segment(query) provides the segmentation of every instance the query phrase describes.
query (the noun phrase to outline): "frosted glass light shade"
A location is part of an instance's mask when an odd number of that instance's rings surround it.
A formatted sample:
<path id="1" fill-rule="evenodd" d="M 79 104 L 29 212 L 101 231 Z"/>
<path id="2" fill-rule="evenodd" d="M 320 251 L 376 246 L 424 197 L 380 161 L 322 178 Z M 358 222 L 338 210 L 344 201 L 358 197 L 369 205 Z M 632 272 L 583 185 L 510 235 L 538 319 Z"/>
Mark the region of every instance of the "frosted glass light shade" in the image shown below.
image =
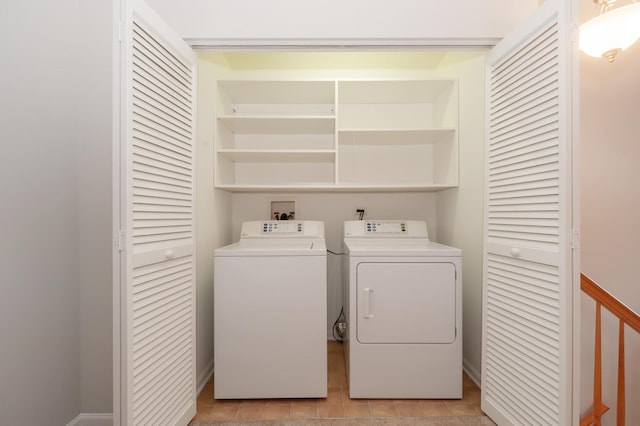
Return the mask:
<path id="1" fill-rule="evenodd" d="M 615 54 L 627 48 L 640 38 L 640 3 L 635 3 L 614 9 L 598 16 L 587 22 L 580 27 L 580 49 L 588 55 L 596 57 L 605 57 L 612 61 Z"/>

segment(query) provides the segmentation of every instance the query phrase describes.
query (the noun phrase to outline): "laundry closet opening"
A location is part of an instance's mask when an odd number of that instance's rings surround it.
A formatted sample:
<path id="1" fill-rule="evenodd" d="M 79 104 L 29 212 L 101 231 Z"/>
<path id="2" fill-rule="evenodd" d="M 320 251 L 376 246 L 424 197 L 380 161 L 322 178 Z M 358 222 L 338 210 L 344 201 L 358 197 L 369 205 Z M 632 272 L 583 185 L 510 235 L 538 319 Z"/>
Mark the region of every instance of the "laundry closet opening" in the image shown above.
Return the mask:
<path id="1" fill-rule="evenodd" d="M 197 219 L 198 321 L 199 333 L 208 334 L 212 316 L 213 250 L 239 240 L 242 222 L 271 219 L 273 201 L 295 203 L 294 219 L 324 221 L 327 249 L 327 339 L 333 339 L 332 327 L 342 308 L 342 228 L 345 221 L 363 218 L 426 221 L 430 240 L 462 249 L 463 271 L 464 364 L 471 377 L 479 380 L 481 357 L 482 251 L 482 219 L 485 104 L 485 49 L 475 48 L 468 51 L 429 51 L 199 52 L 198 67 L 197 120 Z"/>

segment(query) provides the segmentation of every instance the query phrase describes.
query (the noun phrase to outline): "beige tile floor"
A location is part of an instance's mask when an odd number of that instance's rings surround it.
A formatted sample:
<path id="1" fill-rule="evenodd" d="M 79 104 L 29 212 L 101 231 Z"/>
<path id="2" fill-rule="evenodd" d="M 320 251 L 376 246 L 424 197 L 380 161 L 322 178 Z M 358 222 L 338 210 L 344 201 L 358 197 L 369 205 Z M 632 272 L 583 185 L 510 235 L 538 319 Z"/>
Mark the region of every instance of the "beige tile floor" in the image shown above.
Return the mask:
<path id="1" fill-rule="evenodd" d="M 480 406 L 480 389 L 463 373 L 463 398 L 459 400 L 404 400 L 394 399 L 382 400 L 350 399 L 348 395 L 344 360 L 342 345 L 334 341 L 328 341 L 328 398 L 310 399 L 286 399 L 236 400 L 215 400 L 213 396 L 213 385 L 215 377 L 209 381 L 197 399 L 197 419 L 235 420 L 246 419 L 307 419 L 373 417 L 417 417 L 440 416 L 474 416 L 483 415 Z"/>

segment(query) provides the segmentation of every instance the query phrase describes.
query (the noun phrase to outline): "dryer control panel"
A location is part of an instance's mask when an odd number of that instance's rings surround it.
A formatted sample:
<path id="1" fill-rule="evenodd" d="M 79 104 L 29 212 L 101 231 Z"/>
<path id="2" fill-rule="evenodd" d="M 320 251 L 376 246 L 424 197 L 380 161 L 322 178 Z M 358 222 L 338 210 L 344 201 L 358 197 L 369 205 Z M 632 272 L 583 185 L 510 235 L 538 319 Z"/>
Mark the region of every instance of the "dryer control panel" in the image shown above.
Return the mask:
<path id="1" fill-rule="evenodd" d="M 365 221 L 346 221 L 344 224 L 344 237 L 369 237 L 378 238 L 389 237 L 400 238 L 404 237 L 415 238 L 428 238 L 428 234 L 426 222 L 420 221 L 398 220 L 369 220 Z"/>
<path id="2" fill-rule="evenodd" d="M 393 233 L 396 234 L 406 234 L 407 230 L 407 226 L 406 222 L 394 222 L 390 221 L 384 222 L 375 222 L 368 221 L 366 224 L 366 233 L 385 234 Z"/>

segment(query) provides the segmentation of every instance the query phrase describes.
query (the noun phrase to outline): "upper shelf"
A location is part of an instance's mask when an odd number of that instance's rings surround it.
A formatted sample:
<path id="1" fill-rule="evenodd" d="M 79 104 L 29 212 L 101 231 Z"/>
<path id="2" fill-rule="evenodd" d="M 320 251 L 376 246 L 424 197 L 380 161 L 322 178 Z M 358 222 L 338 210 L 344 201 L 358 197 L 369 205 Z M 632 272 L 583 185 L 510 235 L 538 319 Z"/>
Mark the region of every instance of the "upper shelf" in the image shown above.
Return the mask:
<path id="1" fill-rule="evenodd" d="M 373 185 L 369 184 L 337 184 L 310 183 L 308 184 L 297 184 L 293 185 L 287 184 L 218 184 L 217 188 L 233 192 L 253 193 L 274 192 L 323 192 L 352 193 L 369 192 L 373 193 L 402 192 L 434 192 L 457 187 L 457 185 L 411 184 L 377 184 Z"/>
<path id="2" fill-rule="evenodd" d="M 340 81 L 338 84 L 339 103 L 374 104 L 383 104 L 387 103 L 398 104 L 432 103 L 438 100 L 443 95 L 448 96 L 451 92 L 455 84 L 454 80 L 448 79 L 440 80 L 418 80 L 346 81 Z"/>
<path id="3" fill-rule="evenodd" d="M 335 150 L 286 150 L 264 149 L 262 150 L 223 149 L 216 151 L 221 155 L 233 161 L 256 162 L 278 162 L 282 163 L 291 162 L 332 162 L 335 158 Z"/>
<path id="4" fill-rule="evenodd" d="M 306 104 L 310 103 L 323 104 L 333 104 L 335 100 L 335 81 L 294 81 L 288 80 L 284 81 L 272 80 L 219 80 L 218 85 L 220 91 L 226 95 L 232 104 Z"/>
<path id="5" fill-rule="evenodd" d="M 352 192 L 435 191 L 456 187 L 458 183 L 458 88 L 456 79 L 396 80 L 234 80 L 218 81 L 215 132 L 215 184 L 218 188 L 240 192 L 295 191 Z"/>
<path id="6" fill-rule="evenodd" d="M 417 130 L 409 129 L 404 130 L 384 129 L 339 129 L 338 145 L 399 145 L 430 144 L 437 143 L 450 137 L 454 136 L 456 130 L 453 128 L 445 129 L 421 129 Z"/>
<path id="7" fill-rule="evenodd" d="M 289 115 L 279 116 L 246 116 L 226 115 L 224 116 L 218 116 L 218 120 L 234 133 L 245 134 L 329 134 L 334 132 L 335 126 L 335 120 L 333 117 L 317 116 L 293 116 Z"/>

